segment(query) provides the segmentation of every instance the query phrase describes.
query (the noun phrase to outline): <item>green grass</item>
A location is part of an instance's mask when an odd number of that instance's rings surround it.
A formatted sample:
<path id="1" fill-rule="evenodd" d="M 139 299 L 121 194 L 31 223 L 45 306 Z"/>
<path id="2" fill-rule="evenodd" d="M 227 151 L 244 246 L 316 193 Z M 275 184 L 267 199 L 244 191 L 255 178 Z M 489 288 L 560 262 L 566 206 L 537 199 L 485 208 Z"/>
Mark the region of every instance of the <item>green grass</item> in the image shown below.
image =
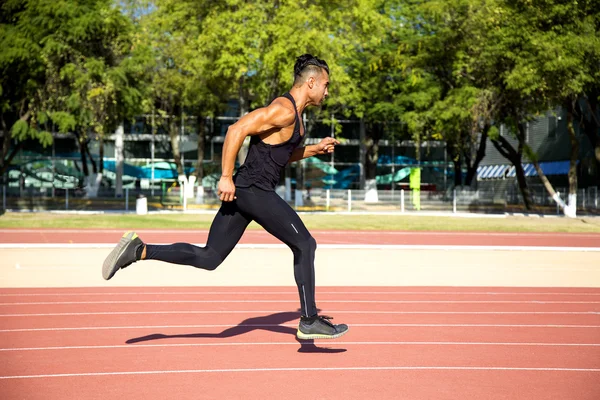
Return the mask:
<path id="1" fill-rule="evenodd" d="M 414 231 L 476 231 L 523 232 L 593 232 L 600 233 L 600 218 L 580 218 L 574 219 L 550 217 L 527 217 L 511 216 L 504 218 L 471 217 L 467 218 L 448 216 L 382 215 L 334 215 L 322 213 L 301 215 L 301 217 L 309 229 L 348 230 L 391 230 Z M 213 214 L 153 214 L 142 216 L 131 214 L 69 214 L 47 213 L 7 213 L 0 216 L 0 228 L 57 228 L 90 229 L 208 229 L 213 219 Z M 248 229 L 262 229 L 257 225 L 252 223 Z"/>

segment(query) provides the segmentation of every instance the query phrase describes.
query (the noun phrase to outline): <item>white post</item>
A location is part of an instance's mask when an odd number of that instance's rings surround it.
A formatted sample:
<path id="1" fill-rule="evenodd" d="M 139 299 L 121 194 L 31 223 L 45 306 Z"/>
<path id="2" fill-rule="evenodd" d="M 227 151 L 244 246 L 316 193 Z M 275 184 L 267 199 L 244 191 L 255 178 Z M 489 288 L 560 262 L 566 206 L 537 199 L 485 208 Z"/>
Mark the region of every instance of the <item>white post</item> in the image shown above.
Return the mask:
<path id="1" fill-rule="evenodd" d="M 556 214 L 559 215 L 560 215 L 560 204 L 557 200 L 556 202 Z M 560 194 L 561 193 L 557 192 L 555 193 L 555 197 L 560 198 Z"/>
<path id="2" fill-rule="evenodd" d="M 154 190 L 155 170 L 154 162 L 155 150 L 155 130 L 154 109 L 152 113 L 151 126 L 152 137 L 151 146 L 151 195 L 153 198 L 154 194 Z"/>
<path id="3" fill-rule="evenodd" d="M 196 203 L 199 204 L 203 204 L 204 202 L 204 190 L 202 184 L 199 184 L 197 188 Z"/>
<path id="4" fill-rule="evenodd" d="M 326 192 L 326 211 L 329 211 L 330 205 L 330 189 L 327 189 Z"/>
<path id="5" fill-rule="evenodd" d="M 401 189 L 401 212 L 404 212 L 405 210 L 405 204 L 404 189 Z"/>
<path id="6" fill-rule="evenodd" d="M 65 192 L 66 194 L 65 202 L 66 200 L 66 210 L 70 209 L 69 208 L 69 190 L 67 187 Z"/>
<path id="7" fill-rule="evenodd" d="M 116 177 L 115 184 L 115 196 L 120 198 L 123 194 L 123 181 L 122 179 L 124 171 L 124 129 L 123 124 L 120 124 L 117 129 L 115 133 L 115 147 L 114 149 Z"/>
<path id="8" fill-rule="evenodd" d="M 129 205 L 128 207 L 129 201 L 129 188 L 125 188 L 125 210 L 128 211 L 129 209 Z"/>
<path id="9" fill-rule="evenodd" d="M 597 210 L 598 206 L 598 187 L 595 187 L 595 207 Z"/>
<path id="10" fill-rule="evenodd" d="M 301 207 L 304 205 L 303 200 L 303 195 L 302 190 L 295 189 L 295 207 Z"/>
<path id="11" fill-rule="evenodd" d="M 351 210 L 351 190 L 348 190 L 348 212 L 352 211 Z"/>
<path id="12" fill-rule="evenodd" d="M 186 182 L 182 180 L 182 184 L 181 188 L 183 193 L 183 211 L 186 212 L 187 210 L 187 203 L 186 186 Z"/>
<path id="13" fill-rule="evenodd" d="M 453 189 L 453 213 L 456 213 L 457 211 L 457 204 L 456 189 Z"/>
<path id="14" fill-rule="evenodd" d="M 582 209 L 585 210 L 586 206 L 586 191 L 585 189 L 586 188 L 582 189 Z"/>

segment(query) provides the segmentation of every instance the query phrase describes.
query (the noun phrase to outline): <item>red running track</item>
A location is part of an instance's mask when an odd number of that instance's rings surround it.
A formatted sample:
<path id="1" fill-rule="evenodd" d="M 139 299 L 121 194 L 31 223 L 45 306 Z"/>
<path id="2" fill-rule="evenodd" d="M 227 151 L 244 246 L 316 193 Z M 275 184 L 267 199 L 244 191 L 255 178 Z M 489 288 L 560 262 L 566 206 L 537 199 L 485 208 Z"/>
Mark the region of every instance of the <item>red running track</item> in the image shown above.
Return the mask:
<path id="1" fill-rule="evenodd" d="M 296 289 L 291 287 L 245 288 L 112 288 L 38 289 L 0 289 L 0 391 L 4 398 L 37 399 L 164 399 L 171 398 L 232 399 L 509 399 L 513 400 L 548 399 L 598 400 L 600 393 L 600 289 L 534 288 L 320 287 L 316 296 L 323 313 L 351 326 L 349 333 L 336 341 L 297 342 L 294 336 L 298 320 Z"/>
<path id="2" fill-rule="evenodd" d="M 600 234 L 568 233 L 509 233 L 487 232 L 414 232 L 392 231 L 334 231 L 315 230 L 310 231 L 319 244 L 364 244 L 387 245 L 453 245 L 476 246 L 537 246 L 560 247 L 600 247 Z M 0 229 L 0 243 L 116 243 L 123 234 L 123 230 L 85 230 L 63 229 Z M 172 243 L 177 242 L 206 243 L 209 230 L 139 230 L 138 233 L 146 243 Z M 261 230 L 247 230 L 241 240 L 241 244 L 275 244 L 280 242 L 268 233 Z"/>

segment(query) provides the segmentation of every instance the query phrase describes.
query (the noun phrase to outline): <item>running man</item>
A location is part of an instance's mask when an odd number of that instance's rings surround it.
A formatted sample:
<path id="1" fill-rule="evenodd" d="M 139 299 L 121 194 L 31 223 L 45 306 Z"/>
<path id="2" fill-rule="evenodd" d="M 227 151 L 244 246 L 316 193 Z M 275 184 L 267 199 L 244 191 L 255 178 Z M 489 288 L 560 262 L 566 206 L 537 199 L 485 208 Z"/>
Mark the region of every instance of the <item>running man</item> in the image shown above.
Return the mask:
<path id="1" fill-rule="evenodd" d="M 332 324 L 329 317 L 318 315 L 315 299 L 315 281 L 314 260 L 317 244 L 297 214 L 274 190 L 280 179 L 281 170 L 289 163 L 313 156 L 332 153 L 339 142 L 331 137 L 324 138 L 318 144 L 299 147 L 305 132 L 305 128 L 300 117 L 307 106 L 319 106 L 328 95 L 329 69 L 326 62 L 309 54 L 298 57 L 294 67 L 294 83 L 290 91 L 272 101 L 270 105 L 251 112 L 229 127 L 224 143 L 222 158 L 222 174 L 218 186 L 218 194 L 222 204 L 212 223 L 205 248 L 186 243 L 163 245 L 146 244 L 133 232 L 127 232 L 103 263 L 103 276 L 107 281 L 120 269 L 140 260 L 156 260 L 214 271 L 225 259 L 239 241 L 249 223 L 254 220 L 267 231 L 290 247 L 294 256 L 294 274 L 300 298 L 301 314 L 297 335 L 298 339 L 331 339 L 340 337 L 349 330 L 346 324 Z M 252 137 L 245 162 L 233 176 L 236 157 L 247 135 Z"/>

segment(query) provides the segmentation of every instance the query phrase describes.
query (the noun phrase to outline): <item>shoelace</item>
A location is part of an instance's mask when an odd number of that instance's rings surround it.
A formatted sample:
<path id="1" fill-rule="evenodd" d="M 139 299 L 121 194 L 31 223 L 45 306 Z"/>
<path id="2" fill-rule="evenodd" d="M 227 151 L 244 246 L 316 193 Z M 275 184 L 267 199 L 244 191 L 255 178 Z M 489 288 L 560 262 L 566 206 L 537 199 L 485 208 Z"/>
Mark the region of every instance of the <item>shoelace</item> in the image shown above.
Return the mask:
<path id="1" fill-rule="evenodd" d="M 318 315 L 317 317 L 320 321 L 333 328 L 335 328 L 335 325 L 328 321 L 333 319 L 334 318 L 329 316 L 323 315 Z"/>

